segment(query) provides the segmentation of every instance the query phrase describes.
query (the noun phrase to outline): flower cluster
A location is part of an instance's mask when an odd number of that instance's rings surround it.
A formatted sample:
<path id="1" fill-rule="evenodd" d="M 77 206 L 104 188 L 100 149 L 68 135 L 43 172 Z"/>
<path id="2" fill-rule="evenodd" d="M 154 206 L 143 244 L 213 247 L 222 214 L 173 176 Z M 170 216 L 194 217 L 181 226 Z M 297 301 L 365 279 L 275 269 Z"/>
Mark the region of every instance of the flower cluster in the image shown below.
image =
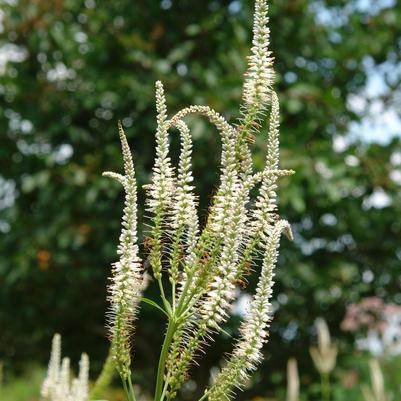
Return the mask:
<path id="1" fill-rule="evenodd" d="M 368 350 L 373 354 L 377 356 L 388 355 L 397 355 L 401 354 L 401 306 L 391 303 L 385 303 L 380 297 L 368 297 L 363 299 L 358 303 L 350 304 L 347 308 L 346 315 L 341 325 L 343 330 L 357 333 L 357 347 L 360 349 Z"/>
<path id="2" fill-rule="evenodd" d="M 61 359 L 61 336 L 57 334 L 53 337 L 50 360 L 46 377 L 42 385 L 41 394 L 44 400 L 53 401 L 88 401 L 88 385 L 89 363 L 89 359 L 86 354 L 82 354 L 79 364 L 79 372 L 77 378 L 71 378 L 70 369 L 70 359 L 65 357 L 66 358 Z"/>
<path id="3" fill-rule="evenodd" d="M 168 401 L 174 399 L 187 377 L 189 367 L 212 339 L 214 334 L 222 330 L 238 291 L 238 287 L 246 285 L 246 277 L 253 272 L 261 261 L 256 292 L 252 299 L 249 312 L 242 323 L 234 348 L 220 372 L 200 400 L 220 401 L 230 399 L 236 388 L 240 388 L 262 359 L 262 348 L 267 341 L 272 312 L 270 301 L 273 289 L 274 268 L 277 262 L 280 239 L 284 231 L 291 240 L 292 235 L 289 223 L 279 217 L 277 202 L 278 178 L 294 173 L 279 168 L 279 100 L 273 89 L 273 61 L 269 47 L 268 8 L 266 0 L 256 0 L 253 34 L 253 44 L 246 74 L 238 123 L 230 123 L 218 112 L 205 105 L 196 105 L 185 108 L 170 117 L 162 83 L 156 81 L 156 107 L 157 113 L 156 152 L 151 183 L 145 186 L 147 197 L 146 206 L 149 228 L 144 243 L 144 251 L 148 253 L 141 258 L 137 232 L 137 191 L 133 158 L 121 123 L 119 128 L 124 164 L 124 175 L 112 172 L 103 173 L 122 184 L 125 194 L 125 200 L 118 249 L 119 260 L 113 264 L 111 280 L 108 290 L 109 310 L 107 315 L 111 345 L 110 358 L 121 377 L 129 401 L 136 400 L 131 379 L 131 343 L 134 320 L 141 300 L 148 302 L 167 316 L 168 323 L 158 365 L 154 401 Z M 193 146 L 190 128 L 184 120 L 191 114 L 206 118 L 219 132 L 222 145 L 220 173 L 218 186 L 210 205 L 207 220 L 203 225 L 199 222 L 191 162 Z M 43 395 L 52 401 L 85 401 L 88 397 L 88 361 L 85 355 L 81 359 L 79 378 L 70 383 L 68 358 L 60 362 L 60 337 L 55 336 L 48 376 L 43 385 Z M 261 122 L 269 114 L 265 168 L 255 173 L 252 161 L 253 136 L 262 134 Z M 154 280 L 160 291 L 160 302 L 143 298 L 144 270 L 142 260 L 149 264 Z M 178 131 L 181 146 L 178 166 L 174 168 L 169 151 L 169 135 L 172 130 Z"/>
<path id="4" fill-rule="evenodd" d="M 250 312 L 243 323 L 240 330 L 240 338 L 237 343 L 232 355 L 225 366 L 217 376 L 213 385 L 208 394 L 209 401 L 217 401 L 228 399 L 230 392 L 233 387 L 241 387 L 249 376 L 249 372 L 255 369 L 257 364 L 262 360 L 261 350 L 268 337 L 268 329 L 271 318 L 271 305 L 269 301 L 271 297 L 272 293 L 273 280 L 274 274 L 273 270 L 277 260 L 279 238 L 280 240 L 281 231 L 286 230 L 289 236 L 292 236 L 288 221 L 282 220 L 277 222 L 265 246 L 265 253 L 260 278 L 257 286 L 256 293 L 251 303 Z"/>
<path id="5" fill-rule="evenodd" d="M 149 301 L 168 316 L 168 324 L 159 361 L 154 401 L 173 400 L 185 380 L 191 363 L 205 347 L 215 333 L 220 331 L 229 314 L 239 283 L 243 283 L 261 258 L 262 264 L 259 280 L 249 313 L 242 324 L 234 349 L 226 364 L 202 398 L 217 401 L 230 398 L 235 387 L 240 387 L 262 358 L 262 347 L 267 340 L 272 307 L 269 301 L 272 295 L 273 280 L 280 238 L 284 230 L 290 239 L 292 235 L 288 222 L 279 218 L 277 207 L 277 192 L 278 178 L 293 173 L 279 168 L 279 100 L 273 89 L 273 60 L 269 48 L 268 8 L 266 0 L 256 0 L 253 45 L 246 74 L 238 124 L 231 124 L 219 113 L 207 106 L 201 105 L 188 106 L 169 118 L 163 86 L 158 80 L 156 87 L 157 128 L 156 133 L 156 153 L 151 184 L 145 186 L 147 193 L 147 209 L 150 229 L 145 240 L 148 260 L 159 289 L 162 305 Z M 109 291 L 111 304 L 110 325 L 113 351 L 118 370 L 125 383 L 130 383 L 130 340 L 132 323 L 141 294 L 143 280 L 138 252 L 136 229 L 136 195 L 134 167 L 125 136 L 120 128 L 126 174 L 106 173 L 122 183 L 126 193 L 123 224 L 119 248 L 120 259 L 115 265 Z M 194 191 L 191 159 L 193 146 L 190 129 L 184 120 L 190 114 L 204 117 L 217 128 L 221 138 L 222 148 L 219 185 L 211 203 L 207 220 L 202 228 L 199 222 L 197 211 L 197 196 Z M 252 135 L 260 134 L 262 118 L 270 110 L 265 169 L 254 173 L 251 153 Z M 180 135 L 181 149 L 178 166 L 174 169 L 169 153 L 169 131 L 175 129 Z M 129 399 L 134 399 L 132 387 L 128 392 Z M 255 186 L 258 195 L 252 199 Z M 164 278 L 168 278 L 169 290 Z"/>

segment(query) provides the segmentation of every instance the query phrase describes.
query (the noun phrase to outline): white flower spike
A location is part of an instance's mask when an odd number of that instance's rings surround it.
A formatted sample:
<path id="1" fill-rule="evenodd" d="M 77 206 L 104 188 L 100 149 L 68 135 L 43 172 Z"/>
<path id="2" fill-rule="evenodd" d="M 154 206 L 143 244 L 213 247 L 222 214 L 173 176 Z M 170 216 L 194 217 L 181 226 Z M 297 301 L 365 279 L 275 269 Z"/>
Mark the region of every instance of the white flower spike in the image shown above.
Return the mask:
<path id="1" fill-rule="evenodd" d="M 61 361 L 61 337 L 59 334 L 55 334 L 53 338 L 50 358 L 47 375 L 42 385 L 41 395 L 45 401 L 88 401 L 89 363 L 89 359 L 86 354 L 82 354 L 79 366 L 78 378 L 71 378 L 70 365 L 70 358 L 64 358 Z"/>

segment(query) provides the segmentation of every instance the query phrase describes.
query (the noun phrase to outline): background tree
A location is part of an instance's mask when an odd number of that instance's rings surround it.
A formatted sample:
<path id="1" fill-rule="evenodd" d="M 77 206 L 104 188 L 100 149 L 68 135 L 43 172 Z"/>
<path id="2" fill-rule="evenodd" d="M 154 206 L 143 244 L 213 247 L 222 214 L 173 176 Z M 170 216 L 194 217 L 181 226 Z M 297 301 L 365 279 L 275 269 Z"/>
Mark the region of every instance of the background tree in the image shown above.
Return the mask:
<path id="1" fill-rule="evenodd" d="M 104 323 L 106 277 L 114 257 L 123 196 L 119 186 L 100 176 L 103 171 L 121 169 L 116 121 L 121 119 L 135 152 L 139 184 L 149 181 L 153 157 L 155 120 L 153 93 L 155 79 L 163 80 L 172 112 L 189 103 L 207 103 L 233 121 L 241 93 L 241 82 L 250 43 L 252 1 L 209 0 L 197 3 L 189 0 L 137 1 L 54 0 L 18 1 L 1 3 L 0 78 L 0 353 L 7 364 L 47 358 L 48 343 L 54 331 L 62 332 L 67 353 L 76 356 L 84 349 L 98 367 L 107 351 Z M 325 315 L 333 333 L 348 339 L 338 332 L 346 303 L 372 293 L 400 304 L 401 162 L 400 136 L 378 145 L 350 139 L 349 131 L 376 104 L 388 111 L 400 101 L 399 83 L 400 77 L 401 9 L 399 0 L 362 3 L 355 0 L 278 0 L 271 3 L 271 27 L 282 113 L 282 167 L 296 169 L 297 175 L 285 181 L 280 200 L 282 214 L 294 224 L 295 243 L 283 246 L 275 292 L 277 310 L 268 351 L 270 357 L 255 380 L 254 394 L 266 393 L 269 383 L 281 383 L 288 355 L 296 355 L 305 375 L 313 374 L 304 349 L 309 344 L 312 324 L 316 316 Z M 209 124 L 197 119 L 191 124 L 195 137 L 195 179 L 202 204 L 206 208 L 217 179 L 219 138 Z M 160 336 L 156 326 L 164 323 L 163 317 L 144 307 L 143 322 L 135 343 L 138 361 L 155 363 Z M 211 368 L 230 342 L 222 336 L 196 372 L 198 383 L 206 383 Z M 365 93 L 371 75 L 379 74 L 382 89 L 373 98 Z M 257 139 L 255 163 L 261 165 L 265 151 L 263 137 Z M 143 377 L 136 378 L 145 386 L 152 373 L 142 369 Z M 226 331 L 235 333 L 237 322 L 233 318 Z"/>

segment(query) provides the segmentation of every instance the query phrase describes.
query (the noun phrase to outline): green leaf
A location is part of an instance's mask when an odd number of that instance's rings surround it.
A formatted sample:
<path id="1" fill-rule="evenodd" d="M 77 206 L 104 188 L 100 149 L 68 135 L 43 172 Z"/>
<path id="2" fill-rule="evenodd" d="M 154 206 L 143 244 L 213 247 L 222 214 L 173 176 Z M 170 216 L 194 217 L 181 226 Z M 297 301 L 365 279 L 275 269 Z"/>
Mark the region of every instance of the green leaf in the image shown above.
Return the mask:
<path id="1" fill-rule="evenodd" d="M 141 301 L 142 301 L 150 305 L 159 310 L 168 317 L 169 317 L 168 313 L 159 305 L 157 303 L 150 299 L 145 297 L 142 297 Z"/>

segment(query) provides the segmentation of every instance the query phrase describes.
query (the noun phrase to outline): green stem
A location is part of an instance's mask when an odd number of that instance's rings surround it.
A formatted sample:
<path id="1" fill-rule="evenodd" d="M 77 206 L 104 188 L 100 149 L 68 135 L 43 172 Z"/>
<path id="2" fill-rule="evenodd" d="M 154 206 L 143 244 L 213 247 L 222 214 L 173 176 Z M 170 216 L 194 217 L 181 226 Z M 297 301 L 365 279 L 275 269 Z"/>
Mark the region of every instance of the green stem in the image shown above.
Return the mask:
<path id="1" fill-rule="evenodd" d="M 162 297 L 163 304 L 166 310 L 170 317 L 172 314 L 172 309 L 170 304 L 165 296 L 165 293 L 163 285 L 161 278 L 158 278 L 158 282 L 160 291 L 161 299 Z"/>
<path id="2" fill-rule="evenodd" d="M 176 283 L 174 282 L 172 282 L 172 305 L 173 313 L 175 313 L 176 307 Z"/>
<path id="3" fill-rule="evenodd" d="M 191 269 L 189 273 L 188 272 L 187 280 L 184 287 L 183 291 L 181 295 L 179 303 L 177 307 L 177 316 L 180 317 L 185 313 L 187 308 L 190 304 L 190 303 L 195 296 L 199 297 L 203 294 L 201 293 L 196 293 L 193 289 L 189 294 L 189 295 L 188 299 L 185 299 L 187 295 L 189 288 L 189 286 L 192 281 L 195 271 L 194 269 Z M 218 245 L 218 243 L 216 243 L 213 248 L 211 258 L 214 259 L 217 253 Z"/>
<path id="4" fill-rule="evenodd" d="M 128 379 L 129 390 L 131 395 L 132 395 L 132 400 L 135 401 L 136 401 L 135 393 L 133 387 L 131 377 L 131 375 Z"/>
<path id="5" fill-rule="evenodd" d="M 127 386 L 127 384 L 125 379 L 122 379 L 123 386 L 126 396 L 128 400 L 129 401 L 135 401 L 132 397 L 130 391 Z"/>
<path id="6" fill-rule="evenodd" d="M 208 395 L 209 391 L 210 390 L 206 390 L 203 395 L 198 401 L 202 401 L 205 400 Z"/>
<path id="7" fill-rule="evenodd" d="M 173 337 L 177 324 L 174 317 L 168 321 L 169 322 L 166 333 L 161 352 L 159 360 L 156 384 L 154 401 L 161 401 L 161 397 L 163 385 L 165 368 L 168 351 L 173 338 Z"/>
<path id="8" fill-rule="evenodd" d="M 330 392 L 331 394 L 330 383 L 329 374 L 327 373 L 322 373 L 321 376 L 321 386 L 322 400 L 326 401 L 330 401 Z"/>
<path id="9" fill-rule="evenodd" d="M 168 389 L 168 385 L 167 381 L 166 381 L 163 387 L 162 395 L 161 396 L 160 401 L 163 401 L 166 395 L 167 389 Z"/>
<path id="10" fill-rule="evenodd" d="M 194 272 L 192 270 L 188 273 L 187 278 L 182 292 L 177 306 L 176 309 L 176 313 L 179 318 L 181 314 L 182 314 L 184 305 L 184 303 L 189 287 L 191 281 L 193 277 Z"/>

